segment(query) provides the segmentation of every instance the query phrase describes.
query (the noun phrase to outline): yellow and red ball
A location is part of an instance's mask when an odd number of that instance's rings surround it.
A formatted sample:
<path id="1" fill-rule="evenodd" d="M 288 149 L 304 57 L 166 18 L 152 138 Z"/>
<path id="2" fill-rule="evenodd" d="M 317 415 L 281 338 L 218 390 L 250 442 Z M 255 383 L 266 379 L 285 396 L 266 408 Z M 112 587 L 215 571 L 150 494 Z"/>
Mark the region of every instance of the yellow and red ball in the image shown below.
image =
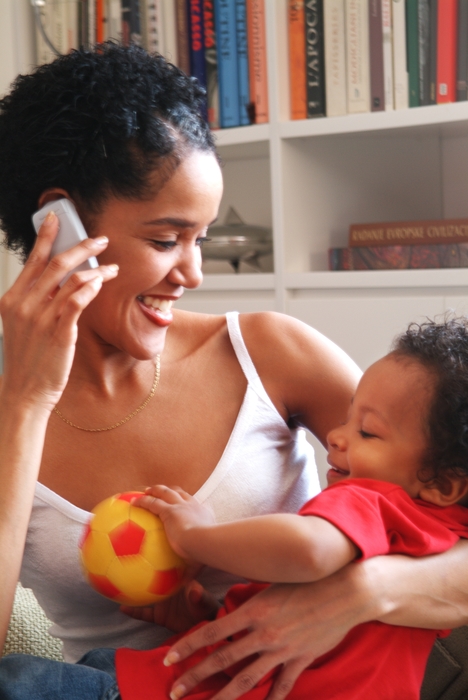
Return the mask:
<path id="1" fill-rule="evenodd" d="M 92 511 L 93 515 L 83 534 L 79 545 L 82 566 L 86 578 L 92 587 L 106 597 L 120 604 L 136 606 L 149 605 L 169 597 L 178 591 L 183 582 L 186 566 L 183 560 L 173 551 L 168 542 L 161 520 L 151 512 L 131 505 L 130 501 L 143 493 L 139 492 L 128 492 L 113 496 L 99 503 Z"/>

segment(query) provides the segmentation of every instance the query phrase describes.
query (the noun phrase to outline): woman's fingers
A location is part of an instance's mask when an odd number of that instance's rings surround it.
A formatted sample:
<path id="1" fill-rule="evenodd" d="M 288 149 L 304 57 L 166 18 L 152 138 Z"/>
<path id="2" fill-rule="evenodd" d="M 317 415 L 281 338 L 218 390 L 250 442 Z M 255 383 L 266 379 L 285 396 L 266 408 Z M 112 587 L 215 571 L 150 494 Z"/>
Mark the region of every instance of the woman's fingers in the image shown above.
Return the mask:
<path id="1" fill-rule="evenodd" d="M 23 293 L 29 289 L 40 276 L 48 264 L 53 243 L 57 235 L 59 227 L 58 218 L 52 210 L 46 217 L 38 232 L 35 244 L 20 274 L 10 290 Z"/>
<path id="2" fill-rule="evenodd" d="M 40 300 L 47 299 L 56 289 L 69 272 L 85 262 L 89 257 L 99 255 L 106 247 L 108 243 L 107 237 L 103 236 L 95 239 L 87 238 L 76 246 L 54 257 L 45 267 L 31 289 L 31 298 L 35 300 Z M 96 272 L 97 268 L 90 272 Z M 76 282 L 80 278 L 74 278 Z"/>

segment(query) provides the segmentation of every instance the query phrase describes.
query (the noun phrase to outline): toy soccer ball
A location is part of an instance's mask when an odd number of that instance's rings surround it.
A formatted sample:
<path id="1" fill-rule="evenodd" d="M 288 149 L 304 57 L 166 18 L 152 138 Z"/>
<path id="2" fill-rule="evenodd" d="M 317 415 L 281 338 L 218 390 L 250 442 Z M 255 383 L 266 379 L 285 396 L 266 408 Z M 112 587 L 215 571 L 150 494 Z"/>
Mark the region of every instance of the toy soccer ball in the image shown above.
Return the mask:
<path id="1" fill-rule="evenodd" d="M 152 604 L 174 594 L 181 587 L 186 566 L 184 561 L 170 548 L 161 520 L 149 511 L 131 505 L 130 501 L 142 492 L 129 492 L 115 495 L 101 502 L 92 511 L 93 515 L 83 534 L 80 543 L 81 562 L 86 578 L 92 587 L 103 595 L 120 604 L 139 606 Z"/>

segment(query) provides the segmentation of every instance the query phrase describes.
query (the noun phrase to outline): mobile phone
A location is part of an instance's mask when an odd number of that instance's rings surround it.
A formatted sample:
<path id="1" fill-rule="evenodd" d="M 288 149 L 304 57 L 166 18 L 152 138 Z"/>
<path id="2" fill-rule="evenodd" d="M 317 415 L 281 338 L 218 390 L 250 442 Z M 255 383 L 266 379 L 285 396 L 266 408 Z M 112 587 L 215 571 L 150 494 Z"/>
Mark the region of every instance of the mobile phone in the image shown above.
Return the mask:
<path id="1" fill-rule="evenodd" d="M 45 218 L 49 211 L 53 210 L 57 216 L 59 221 L 59 231 L 51 249 L 50 259 L 58 254 L 68 250 L 87 238 L 86 232 L 74 205 L 69 199 L 62 198 L 48 203 L 32 216 L 33 225 L 37 233 Z M 63 285 L 75 271 L 97 268 L 99 264 L 95 256 L 90 256 L 87 260 L 69 272 L 61 282 L 59 286 Z"/>

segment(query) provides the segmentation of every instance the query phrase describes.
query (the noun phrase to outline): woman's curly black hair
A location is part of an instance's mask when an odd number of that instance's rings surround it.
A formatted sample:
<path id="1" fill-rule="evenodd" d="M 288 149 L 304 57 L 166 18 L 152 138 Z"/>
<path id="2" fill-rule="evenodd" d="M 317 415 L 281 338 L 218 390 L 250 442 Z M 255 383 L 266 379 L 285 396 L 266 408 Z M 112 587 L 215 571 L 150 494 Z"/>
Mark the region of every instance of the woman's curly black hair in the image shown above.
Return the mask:
<path id="1" fill-rule="evenodd" d="M 429 409 L 427 423 L 429 442 L 423 466 L 423 474 L 429 475 L 429 480 L 436 479 L 444 473 L 459 476 L 468 476 L 468 319 L 463 317 L 453 317 L 439 323 L 430 320 L 421 324 L 412 323 L 404 333 L 396 339 L 393 345 L 391 356 L 417 361 L 427 368 L 433 378 L 434 386 L 431 405 Z"/>
<path id="2" fill-rule="evenodd" d="M 194 149 L 215 153 L 215 146 L 208 126 L 202 116 L 202 104 L 205 94 L 197 82 L 158 55 L 151 55 L 138 46 L 123 47 L 110 41 L 90 49 L 79 49 L 16 79 L 9 94 L 0 100 L 0 226 L 6 234 L 5 246 L 27 257 L 36 239 L 30 219 L 41 193 L 52 187 L 63 188 L 93 215 L 109 196 L 132 199 L 146 197 L 170 177 L 187 152 Z"/>

